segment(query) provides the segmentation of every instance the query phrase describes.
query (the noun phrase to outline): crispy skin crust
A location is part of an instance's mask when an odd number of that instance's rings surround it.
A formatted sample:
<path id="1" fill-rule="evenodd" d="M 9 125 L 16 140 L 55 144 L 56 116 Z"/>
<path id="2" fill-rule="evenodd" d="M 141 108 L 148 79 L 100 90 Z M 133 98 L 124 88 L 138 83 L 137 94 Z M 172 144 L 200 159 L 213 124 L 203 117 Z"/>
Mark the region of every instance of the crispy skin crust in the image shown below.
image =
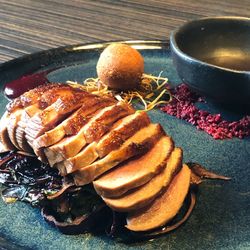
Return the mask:
<path id="1" fill-rule="evenodd" d="M 112 105 L 116 103 L 114 99 L 112 98 L 105 98 L 97 96 L 93 97 L 83 104 L 79 113 L 79 115 L 75 116 L 70 124 L 70 126 L 67 126 L 65 129 L 67 135 L 73 135 L 77 133 L 82 127 L 82 126 L 86 124 L 86 118 L 87 116 L 87 121 L 91 118 L 93 113 L 102 108 L 104 108 Z"/>
<path id="2" fill-rule="evenodd" d="M 39 88 L 39 93 L 41 93 L 41 97 L 40 95 L 36 103 L 28 106 L 23 109 L 22 115 L 18 121 L 18 125 L 14 131 L 15 131 L 15 135 L 18 146 L 23 150 L 28 152 L 32 152 L 33 150 L 28 143 L 25 137 L 25 132 L 26 124 L 30 123 L 29 122 L 29 119 L 46 108 L 52 104 L 66 91 L 71 91 L 72 88 L 70 86 L 62 84 L 52 84 L 51 88 L 48 88 L 48 86 Z M 40 91 L 46 91 L 42 93 Z"/>
<path id="3" fill-rule="evenodd" d="M 136 113 L 132 115 L 128 116 L 123 119 L 119 123 L 115 128 L 111 129 L 109 133 L 108 133 L 99 141 L 96 149 L 101 159 L 103 157 L 112 151 L 118 149 L 126 140 L 127 139 L 133 135 L 142 128 L 150 124 L 150 120 L 148 116 L 145 112 L 139 112 L 141 113 Z"/>
<path id="4" fill-rule="evenodd" d="M 56 94 L 56 90 L 60 89 L 72 89 L 72 87 L 68 85 L 59 83 L 51 83 L 49 84 L 45 84 L 33 89 L 26 92 L 19 97 L 15 99 L 6 106 L 7 110 L 9 113 L 13 113 L 16 109 L 27 107 L 38 101 L 41 108 L 48 103 L 52 102 L 50 100 L 55 98 Z M 46 97 L 42 98 L 41 98 L 45 92 L 46 93 L 47 93 Z"/>
<path id="5" fill-rule="evenodd" d="M 135 112 L 133 108 L 129 105 L 126 104 L 122 102 L 116 104 L 109 108 L 102 110 L 105 112 L 100 112 L 100 114 L 93 118 L 86 126 L 84 133 L 85 138 L 88 143 L 99 140 L 106 132 L 108 132 L 111 127 L 114 123 L 115 122 L 121 118 L 122 118 Z"/>

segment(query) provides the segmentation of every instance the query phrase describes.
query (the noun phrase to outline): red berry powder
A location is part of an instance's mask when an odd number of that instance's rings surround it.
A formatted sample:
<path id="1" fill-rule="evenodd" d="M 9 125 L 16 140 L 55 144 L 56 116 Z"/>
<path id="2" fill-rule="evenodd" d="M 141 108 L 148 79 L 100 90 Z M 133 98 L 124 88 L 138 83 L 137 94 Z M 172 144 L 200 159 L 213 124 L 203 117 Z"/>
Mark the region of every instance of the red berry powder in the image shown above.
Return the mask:
<path id="1" fill-rule="evenodd" d="M 245 116 L 239 120 L 233 122 L 222 119 L 221 114 L 212 114 L 206 111 L 202 110 L 195 106 L 195 103 L 200 102 L 205 102 L 203 98 L 189 89 L 189 87 L 185 84 L 181 84 L 171 91 L 173 96 L 173 100 L 168 104 L 160 109 L 168 114 L 184 120 L 194 125 L 197 129 L 202 130 L 209 134 L 215 139 L 227 139 L 235 137 L 242 138 L 250 135 L 250 115 Z"/>

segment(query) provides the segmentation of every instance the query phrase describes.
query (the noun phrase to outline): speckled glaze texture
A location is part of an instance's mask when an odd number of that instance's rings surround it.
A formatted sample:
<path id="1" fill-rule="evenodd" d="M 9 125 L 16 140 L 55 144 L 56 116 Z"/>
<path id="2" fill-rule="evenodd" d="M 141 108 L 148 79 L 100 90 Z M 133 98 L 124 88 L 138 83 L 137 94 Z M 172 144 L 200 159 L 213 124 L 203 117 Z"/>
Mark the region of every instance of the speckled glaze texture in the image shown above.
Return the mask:
<path id="1" fill-rule="evenodd" d="M 32 208 L 29 204 L 19 203 L 7 205 L 0 201 L 0 249 L 65 249 L 69 250 L 80 249 L 165 249 L 250 249 L 250 191 L 249 187 L 250 173 L 250 138 L 242 140 L 237 139 L 227 140 L 215 140 L 210 136 L 183 121 L 167 115 L 158 110 L 154 110 L 150 112 L 151 121 L 161 123 L 168 134 L 173 137 L 176 145 L 182 147 L 184 151 L 184 160 L 199 162 L 207 168 L 221 174 L 232 177 L 231 181 L 227 182 L 217 181 L 206 181 L 199 188 L 197 204 L 189 220 L 177 230 L 169 234 L 153 240 L 128 245 L 118 242 L 103 235 L 95 236 L 88 234 L 73 236 L 67 236 L 62 234 L 56 229 L 48 225 L 42 218 L 38 209 Z M 96 76 L 95 66 L 102 49 L 83 49 L 73 50 L 74 46 L 42 53 L 19 59 L 0 66 L 0 79 L 1 85 L 24 74 L 52 68 L 58 68 L 48 75 L 49 81 L 59 81 L 64 82 L 68 80 L 77 81 L 82 81 L 86 78 Z M 141 51 L 145 59 L 145 72 L 156 75 L 163 71 L 163 75 L 168 77 L 171 84 L 180 83 L 171 61 L 168 44 L 155 43 L 148 43 Z M 4 111 L 7 101 L 1 93 L 0 100 L 1 115 Z M 239 114 L 227 112 L 226 115 L 231 119 Z M 213 105 L 208 104 L 210 111 L 216 110 Z"/>

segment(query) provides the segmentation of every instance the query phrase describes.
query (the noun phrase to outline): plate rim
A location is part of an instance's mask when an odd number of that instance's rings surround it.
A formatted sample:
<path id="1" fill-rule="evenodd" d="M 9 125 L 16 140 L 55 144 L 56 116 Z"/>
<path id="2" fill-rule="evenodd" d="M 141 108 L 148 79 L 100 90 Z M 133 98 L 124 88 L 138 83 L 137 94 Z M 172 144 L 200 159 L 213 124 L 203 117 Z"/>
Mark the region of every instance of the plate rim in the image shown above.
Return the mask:
<path id="1" fill-rule="evenodd" d="M 0 91 L 3 91 L 5 84 L 26 75 L 32 74 L 51 64 L 51 61 L 60 61 L 61 56 L 68 56 L 81 53 L 89 53 L 94 51 L 96 52 L 100 51 L 109 45 L 113 43 L 123 43 L 128 44 L 135 48 L 139 50 L 161 50 L 165 49 L 170 51 L 170 43 L 169 39 L 163 40 L 146 40 L 148 39 L 140 40 L 116 40 L 104 41 L 81 43 L 61 46 L 53 48 L 42 50 L 15 58 L 0 64 Z M 13 68 L 18 69 L 15 72 L 15 78 L 12 74 Z"/>
<path id="2" fill-rule="evenodd" d="M 169 46 L 169 42 L 168 40 L 164 41 L 160 40 L 116 40 L 118 41 L 112 40 L 113 41 L 103 42 L 97 42 L 83 43 L 70 45 L 62 46 L 55 48 L 44 50 L 29 54 L 16 58 L 13 59 L 2 64 L 0 64 L 0 74 L 2 70 L 7 70 L 13 66 L 13 64 L 27 62 L 31 60 L 31 61 L 35 59 L 41 55 L 43 55 L 47 53 L 51 53 L 52 56 L 56 53 L 62 54 L 60 53 L 64 51 L 72 52 L 74 47 L 75 48 L 85 46 L 85 48 L 81 48 L 81 50 L 90 51 L 88 50 L 92 51 L 98 49 L 103 48 L 111 43 L 118 42 L 131 44 L 148 45 L 155 44 L 164 46 L 161 48 L 164 49 L 170 50 Z M 86 46 L 90 46 L 94 46 L 90 48 L 86 48 Z M 102 45 L 102 47 L 98 46 Z M 8 240 L 8 238 L 5 239 Z"/>
<path id="3" fill-rule="evenodd" d="M 0 64 L 0 72 L 4 71 L 6 67 L 12 66 L 12 64 L 29 61 L 34 59 L 40 56 L 41 55 L 48 53 L 49 54 L 54 54 L 57 52 L 64 51 L 69 52 L 73 52 L 81 50 L 90 51 L 102 48 L 104 48 L 113 43 L 124 43 L 132 46 L 139 45 L 144 45 L 145 49 L 146 47 L 150 48 L 150 46 L 155 45 L 156 45 L 160 48 L 157 49 L 163 48 L 170 49 L 170 41 L 169 39 L 163 40 L 153 40 L 149 39 L 139 40 L 130 39 L 126 40 L 114 40 L 94 42 L 80 43 L 59 46 L 54 48 L 44 49 L 38 51 L 33 53 L 26 54 L 16 58 L 14 58 Z M 76 48 L 82 48 L 77 50 Z"/>

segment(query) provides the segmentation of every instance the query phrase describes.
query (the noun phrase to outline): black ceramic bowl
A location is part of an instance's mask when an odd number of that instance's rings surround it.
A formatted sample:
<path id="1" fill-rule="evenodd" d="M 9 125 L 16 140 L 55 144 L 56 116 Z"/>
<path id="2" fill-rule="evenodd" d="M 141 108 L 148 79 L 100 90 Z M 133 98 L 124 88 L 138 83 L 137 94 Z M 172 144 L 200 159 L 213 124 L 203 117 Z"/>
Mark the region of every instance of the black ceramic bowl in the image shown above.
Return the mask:
<path id="1" fill-rule="evenodd" d="M 212 18 L 205 18 L 189 22 L 185 24 L 171 34 L 170 40 L 173 62 L 182 81 L 186 83 L 194 90 L 220 103 L 234 104 L 246 107 L 248 110 L 250 106 L 250 18 L 236 17 L 214 17 Z"/>

